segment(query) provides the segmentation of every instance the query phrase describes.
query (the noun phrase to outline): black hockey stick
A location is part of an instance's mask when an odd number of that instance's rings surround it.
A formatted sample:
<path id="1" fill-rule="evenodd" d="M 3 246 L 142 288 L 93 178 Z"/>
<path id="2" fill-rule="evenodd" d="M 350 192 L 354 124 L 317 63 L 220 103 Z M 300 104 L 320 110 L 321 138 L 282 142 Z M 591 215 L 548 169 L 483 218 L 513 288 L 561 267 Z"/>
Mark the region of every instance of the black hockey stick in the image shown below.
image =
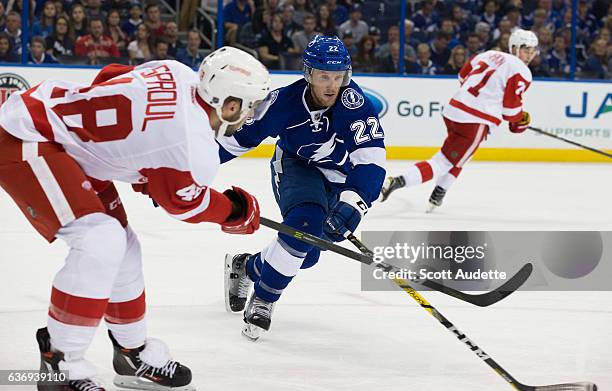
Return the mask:
<path id="1" fill-rule="evenodd" d="M 417 280 L 412 280 L 416 283 L 436 291 L 441 292 L 458 299 L 482 307 L 489 306 L 497 302 L 502 300 L 520 288 L 530 276 L 533 270 L 533 264 L 527 263 L 512 277 L 501 286 L 489 292 L 477 295 L 470 295 L 446 286 L 435 281 L 425 279 Z M 361 251 L 365 255 L 373 255 L 372 251 L 367 248 L 359 239 L 352 234 L 348 234 L 347 239 Z"/>
<path id="2" fill-rule="evenodd" d="M 349 240 L 359 248 L 362 253 L 358 253 L 318 237 L 295 229 L 284 224 L 279 223 L 264 217 L 260 217 L 261 224 L 287 235 L 311 244 L 319 248 L 331 251 L 368 265 L 372 265 L 386 272 L 395 271 L 399 271 L 399 268 L 384 262 L 374 262 L 373 253 L 354 236 L 350 240 L 351 235 L 348 236 Z M 533 268 L 529 262 L 521 268 L 517 273 L 501 286 L 494 290 L 489 292 L 477 295 L 473 295 L 462 292 L 430 280 L 415 280 L 414 282 L 428 288 L 445 294 L 477 306 L 484 307 L 489 306 L 503 299 L 511 294 L 519 288 L 529 277 Z"/>
<path id="3" fill-rule="evenodd" d="M 537 386 L 526 385 L 519 382 L 502 367 L 489 356 L 436 309 L 418 292 L 411 287 L 405 280 L 395 278 L 394 282 L 413 298 L 418 304 L 435 318 L 498 374 L 512 386 L 517 390 L 522 391 L 597 391 L 597 387 L 594 383 L 586 382 L 566 383 L 553 385 Z M 333 247 L 343 248 L 312 235 L 296 230 L 290 227 L 262 217 L 260 218 L 261 224 L 314 245 L 318 247 L 334 251 Z M 370 255 L 372 253 L 357 239 L 357 243 L 368 252 L 369 264 L 374 263 Z M 366 257 L 364 254 L 358 254 L 346 249 L 345 250 L 358 256 L 350 256 L 350 258 L 358 260 L 359 256 Z"/>
<path id="4" fill-rule="evenodd" d="M 612 154 L 606 152 L 601 150 L 584 145 L 568 139 L 562 137 L 545 131 L 541 129 L 530 126 L 527 128 L 538 133 L 546 135 L 563 141 L 590 151 L 600 154 L 609 158 L 612 158 Z"/>

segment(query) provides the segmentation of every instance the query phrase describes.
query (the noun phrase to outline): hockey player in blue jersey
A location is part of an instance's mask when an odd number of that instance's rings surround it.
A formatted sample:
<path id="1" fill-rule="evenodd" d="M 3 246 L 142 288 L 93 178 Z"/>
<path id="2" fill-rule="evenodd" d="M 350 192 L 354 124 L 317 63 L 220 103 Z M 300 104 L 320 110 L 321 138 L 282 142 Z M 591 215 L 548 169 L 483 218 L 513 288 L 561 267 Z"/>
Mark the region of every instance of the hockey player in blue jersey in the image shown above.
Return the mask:
<path id="1" fill-rule="evenodd" d="M 273 191 L 283 217 L 283 223 L 300 230 L 335 241 L 342 241 L 348 233 L 354 232 L 363 217 L 379 194 L 385 177 L 385 159 L 384 134 L 374 107 L 351 77 L 351 58 L 341 40 L 336 37 L 315 36 L 303 53 L 304 79 L 271 92 L 256 110 L 254 117 L 232 136 L 219 138 L 221 162 L 226 162 L 257 146 L 267 137 L 278 138 L 271 164 L 271 175 Z M 280 233 L 268 246 L 255 254 L 227 255 L 225 261 L 225 281 L 226 309 L 231 312 L 244 311 L 244 335 L 254 340 L 258 338 L 262 330 L 269 330 L 274 304 L 299 270 L 313 266 L 318 260 L 321 251 L 309 244 Z M 255 289 L 247 302 L 247 297 L 252 282 Z"/>

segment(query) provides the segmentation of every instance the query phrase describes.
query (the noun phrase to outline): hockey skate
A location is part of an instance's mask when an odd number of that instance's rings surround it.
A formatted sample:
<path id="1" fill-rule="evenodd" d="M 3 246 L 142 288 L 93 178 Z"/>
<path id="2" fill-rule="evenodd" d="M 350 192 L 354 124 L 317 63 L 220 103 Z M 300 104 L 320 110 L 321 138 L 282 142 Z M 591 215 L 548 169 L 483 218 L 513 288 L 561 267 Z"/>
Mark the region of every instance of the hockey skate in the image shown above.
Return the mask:
<path id="1" fill-rule="evenodd" d="M 188 384 L 192 381 L 192 375 L 190 369 L 176 361 L 171 360 L 167 347 L 162 341 L 155 339 L 147 339 L 145 345 L 133 349 L 124 348 L 117 342 L 109 330 L 109 336 L 113 344 L 114 353 L 113 358 L 113 367 L 117 374 L 114 379 L 114 383 L 117 387 L 140 390 L 165 391 L 192 391 L 196 389 Z"/>
<path id="2" fill-rule="evenodd" d="M 428 209 L 427 207 L 426 213 L 430 213 L 435 209 L 440 206 L 441 206 L 446 193 L 446 190 L 439 186 L 436 186 L 433 191 L 431 195 L 430 194 Z"/>
<path id="3" fill-rule="evenodd" d="M 381 190 L 381 202 L 386 201 L 392 192 L 405 186 L 406 184 L 404 177 L 400 175 L 396 177 L 388 177 L 383 186 Z"/>
<path id="4" fill-rule="evenodd" d="M 225 259 L 224 286 L 224 290 L 226 311 L 232 313 L 240 312 L 244 310 L 249 291 L 252 283 L 247 274 L 246 269 L 246 263 L 251 254 L 245 254 L 236 255 L 226 254 Z"/>
<path id="5" fill-rule="evenodd" d="M 242 333 L 244 336 L 252 341 L 258 340 L 263 331 L 269 331 L 271 324 L 271 319 L 275 303 L 265 301 L 257 297 L 253 291 L 253 293 L 244 312 L 244 320 L 245 324 Z"/>
<path id="6" fill-rule="evenodd" d="M 69 362 L 64 361 L 64 353 L 51 350 L 50 336 L 46 327 L 38 330 L 36 336 L 39 346 L 41 354 L 40 374 L 44 373 L 47 378 L 52 378 L 56 377 L 60 379 L 59 371 L 67 371 L 68 375 L 78 376 L 80 374 L 84 375 L 88 372 L 93 376 L 95 372 L 95 368 L 88 362 L 83 359 Z M 36 388 L 41 391 L 105 391 L 105 389 L 89 377 L 85 377 L 78 380 L 67 380 L 64 382 L 49 382 L 39 381 Z"/>

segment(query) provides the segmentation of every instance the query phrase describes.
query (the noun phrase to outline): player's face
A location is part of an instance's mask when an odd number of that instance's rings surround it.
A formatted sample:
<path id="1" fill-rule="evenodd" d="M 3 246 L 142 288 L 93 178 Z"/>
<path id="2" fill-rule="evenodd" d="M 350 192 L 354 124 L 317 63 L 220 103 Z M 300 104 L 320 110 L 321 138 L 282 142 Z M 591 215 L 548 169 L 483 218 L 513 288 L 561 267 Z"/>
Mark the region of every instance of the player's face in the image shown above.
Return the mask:
<path id="1" fill-rule="evenodd" d="M 345 75 L 345 71 L 326 71 L 314 69 L 311 76 L 311 90 L 313 99 L 318 106 L 328 107 L 332 106 L 335 102 L 338 96 Z"/>
<path id="2" fill-rule="evenodd" d="M 535 58 L 538 53 L 537 49 L 533 47 L 523 47 L 519 49 L 519 53 L 518 55 L 519 59 L 525 63 L 527 65 Z"/>

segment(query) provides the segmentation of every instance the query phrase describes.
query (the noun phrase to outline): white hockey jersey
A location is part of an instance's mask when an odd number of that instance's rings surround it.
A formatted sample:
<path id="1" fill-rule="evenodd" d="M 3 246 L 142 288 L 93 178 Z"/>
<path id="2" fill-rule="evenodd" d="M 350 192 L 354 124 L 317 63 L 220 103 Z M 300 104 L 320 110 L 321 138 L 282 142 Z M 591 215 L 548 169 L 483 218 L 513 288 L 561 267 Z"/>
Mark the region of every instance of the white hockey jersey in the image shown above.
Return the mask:
<path id="1" fill-rule="evenodd" d="M 134 184 L 147 184 L 147 193 L 175 218 L 190 222 L 211 221 L 222 222 L 231 213 L 231 202 L 222 194 L 207 187 L 212 183 L 220 165 L 218 149 L 210 124 L 207 110 L 211 110 L 196 93 L 199 80 L 196 72 L 176 61 L 153 61 L 136 67 L 113 64 L 104 68 L 90 86 L 82 86 L 66 81 L 46 81 L 28 90 L 12 94 L 0 109 L 0 126 L 14 136 L 25 141 L 50 142 L 61 144 L 67 153 L 75 159 L 89 177 L 102 181 L 117 180 Z"/>
<path id="2" fill-rule="evenodd" d="M 512 122 L 519 121 L 523 113 L 522 104 L 522 95 L 529 87 L 532 81 L 531 71 L 519 58 L 508 53 L 490 50 L 472 57 L 459 72 L 459 79 L 461 87 L 444 108 L 443 115 L 450 120 L 461 123 L 484 123 L 492 129 L 500 125 L 503 119 Z"/>

